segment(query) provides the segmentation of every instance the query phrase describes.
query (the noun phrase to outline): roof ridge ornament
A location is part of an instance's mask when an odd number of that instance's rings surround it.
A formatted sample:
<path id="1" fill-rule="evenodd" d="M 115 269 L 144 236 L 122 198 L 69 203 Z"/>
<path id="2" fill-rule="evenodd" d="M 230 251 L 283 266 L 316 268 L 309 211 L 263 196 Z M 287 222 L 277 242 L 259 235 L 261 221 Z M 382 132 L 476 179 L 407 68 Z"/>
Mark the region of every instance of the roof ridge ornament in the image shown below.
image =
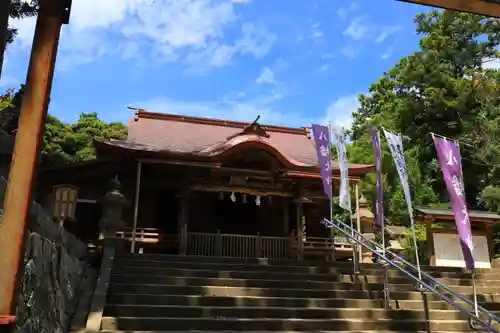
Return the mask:
<path id="1" fill-rule="evenodd" d="M 269 138 L 270 136 L 264 128 L 258 122 L 259 118 L 260 120 L 260 115 L 258 115 L 256 119 L 251 123 L 243 128 L 241 131 L 226 138 L 226 140 L 229 140 L 233 138 L 238 136 L 243 135 L 253 134 L 258 136 L 261 137 Z"/>

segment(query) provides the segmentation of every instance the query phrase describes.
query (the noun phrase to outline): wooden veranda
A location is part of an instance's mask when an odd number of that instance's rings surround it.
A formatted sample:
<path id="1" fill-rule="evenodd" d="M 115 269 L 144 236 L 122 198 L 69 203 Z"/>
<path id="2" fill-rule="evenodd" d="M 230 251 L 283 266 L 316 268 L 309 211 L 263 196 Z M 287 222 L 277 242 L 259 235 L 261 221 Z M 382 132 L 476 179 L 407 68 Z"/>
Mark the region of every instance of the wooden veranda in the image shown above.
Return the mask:
<path id="1" fill-rule="evenodd" d="M 138 228 L 134 239 L 132 229 L 128 228 L 118 232 L 116 236 L 124 241 L 128 250 L 130 243 L 135 242 L 138 253 L 147 253 L 156 252 L 198 256 L 215 257 L 256 258 L 263 258 L 277 260 L 312 258 L 318 258 L 326 260 L 344 260 L 353 257 L 353 248 L 346 238 L 339 237 L 308 237 L 298 236 L 293 233 L 288 237 L 279 237 L 255 235 L 244 235 L 221 233 L 219 230 L 216 234 L 210 233 L 189 232 L 185 228 L 178 234 L 163 233 L 160 229 L 152 228 Z"/>

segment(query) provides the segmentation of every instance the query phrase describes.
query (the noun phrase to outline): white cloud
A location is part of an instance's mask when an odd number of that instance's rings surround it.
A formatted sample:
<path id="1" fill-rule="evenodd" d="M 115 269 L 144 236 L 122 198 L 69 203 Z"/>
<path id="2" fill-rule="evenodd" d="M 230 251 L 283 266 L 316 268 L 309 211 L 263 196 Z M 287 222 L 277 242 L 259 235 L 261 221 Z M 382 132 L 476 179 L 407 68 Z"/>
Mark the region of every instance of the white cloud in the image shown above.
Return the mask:
<path id="1" fill-rule="evenodd" d="M 364 19 L 363 17 L 359 17 L 352 20 L 349 25 L 343 33 L 345 35 L 353 39 L 358 40 L 365 38 L 369 34 L 370 30 L 370 26 L 364 23 Z"/>
<path id="2" fill-rule="evenodd" d="M 332 59 L 336 57 L 336 54 L 334 53 L 329 53 L 321 55 L 321 59 Z"/>
<path id="3" fill-rule="evenodd" d="M 312 32 L 311 35 L 311 39 L 316 42 L 322 41 L 323 33 L 320 28 L 320 24 L 316 22 L 312 24 L 311 23 L 311 28 Z"/>
<path id="4" fill-rule="evenodd" d="M 390 36 L 400 31 L 401 27 L 392 25 L 386 26 L 380 26 L 371 23 L 363 16 L 351 20 L 347 28 L 344 30 L 343 35 L 347 36 L 357 41 L 365 39 L 373 39 L 376 43 L 380 43 L 386 40 Z"/>
<path id="5" fill-rule="evenodd" d="M 335 126 L 343 127 L 348 130 L 352 125 L 352 113 L 356 111 L 359 107 L 358 95 L 349 95 L 338 98 L 330 103 L 328 107 L 327 107 L 325 119 L 323 121 L 324 123 L 331 122 Z"/>
<path id="6" fill-rule="evenodd" d="M 358 8 L 358 4 L 355 2 L 351 0 L 350 4 L 348 6 L 339 8 L 337 11 L 337 14 L 341 20 L 346 20 L 348 16 L 348 14 Z"/>
<path id="7" fill-rule="evenodd" d="M 218 67 L 226 65 L 237 54 L 249 54 L 259 59 L 268 52 L 276 40 L 276 36 L 268 32 L 265 27 L 248 22 L 238 22 L 240 18 L 236 11 L 239 5 L 250 2 L 246 0 L 94 0 L 90 7 L 86 0 L 74 0 L 71 15 L 70 24 L 63 27 L 60 45 L 60 57 L 65 67 L 92 61 L 100 56 L 109 55 L 117 55 L 127 58 L 134 57 L 152 57 L 156 60 L 169 61 L 180 60 L 192 67 L 195 60 L 208 67 Z M 20 30 L 15 45 L 26 50 L 32 43 L 35 18 L 29 18 L 12 22 L 14 26 Z M 240 33 L 228 37 L 227 31 L 237 27 L 241 26 Z"/>
<path id="8" fill-rule="evenodd" d="M 360 54 L 359 49 L 351 45 L 349 45 L 341 48 L 341 53 L 350 58 L 355 58 Z"/>
<path id="9" fill-rule="evenodd" d="M 318 68 L 320 69 L 318 70 L 323 71 L 327 71 L 330 67 L 330 65 L 328 64 L 324 64 Z"/>
<path id="10" fill-rule="evenodd" d="M 262 69 L 257 79 L 256 78 L 256 83 L 263 84 L 275 84 L 277 83 L 276 79 L 275 74 L 269 67 L 266 67 Z"/>
<path id="11" fill-rule="evenodd" d="M 250 23 L 244 23 L 242 26 L 242 33 L 241 37 L 236 41 L 234 46 L 238 49 L 240 53 L 245 54 L 251 54 L 256 58 L 260 58 L 267 54 L 275 42 L 277 38 L 277 36 L 268 32 L 263 26 Z"/>
<path id="12" fill-rule="evenodd" d="M 378 43 L 380 43 L 384 41 L 390 36 L 400 31 L 401 29 L 401 27 L 397 26 L 380 26 L 382 27 L 378 27 L 378 35 L 376 39 L 374 40 Z"/>

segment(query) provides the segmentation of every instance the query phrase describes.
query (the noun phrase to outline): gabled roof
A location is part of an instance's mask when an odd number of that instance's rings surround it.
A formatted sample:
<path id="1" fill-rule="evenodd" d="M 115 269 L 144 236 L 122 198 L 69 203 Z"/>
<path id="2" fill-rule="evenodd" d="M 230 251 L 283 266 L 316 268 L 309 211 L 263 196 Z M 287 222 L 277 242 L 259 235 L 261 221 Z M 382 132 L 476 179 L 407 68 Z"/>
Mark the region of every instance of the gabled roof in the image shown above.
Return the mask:
<path id="1" fill-rule="evenodd" d="M 128 121 L 128 140 L 113 140 L 97 143 L 96 148 L 100 149 L 108 146 L 135 151 L 174 155 L 182 157 L 193 157 L 219 160 L 238 149 L 249 147 L 263 149 L 272 155 L 280 162 L 290 168 L 317 168 L 318 164 L 315 147 L 310 137 L 310 129 L 306 127 L 295 128 L 269 125 L 261 125 L 256 121 L 248 123 L 217 119 L 158 113 L 128 107 L 137 111 L 134 117 Z M 354 174 L 366 173 L 372 169 L 373 165 L 351 164 L 350 171 Z M 337 164 L 333 163 L 334 169 Z"/>
<path id="2" fill-rule="evenodd" d="M 422 216 L 426 216 L 435 217 L 436 219 L 451 220 L 455 220 L 454 215 L 451 209 L 440 208 L 422 207 L 416 207 L 415 209 L 416 213 Z M 494 212 L 483 211 L 473 210 L 468 210 L 469 219 L 473 222 L 483 222 L 500 223 L 500 215 Z"/>

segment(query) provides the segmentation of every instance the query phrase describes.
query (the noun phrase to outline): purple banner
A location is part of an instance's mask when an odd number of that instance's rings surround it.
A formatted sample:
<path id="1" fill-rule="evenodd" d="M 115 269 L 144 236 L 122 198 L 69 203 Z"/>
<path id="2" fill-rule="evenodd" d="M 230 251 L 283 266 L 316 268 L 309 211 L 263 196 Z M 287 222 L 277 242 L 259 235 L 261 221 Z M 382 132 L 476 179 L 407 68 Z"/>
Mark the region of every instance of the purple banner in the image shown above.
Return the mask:
<path id="1" fill-rule="evenodd" d="M 466 203 L 463 177 L 461 163 L 461 156 L 459 147 L 456 141 L 447 139 L 442 137 L 438 137 L 433 134 L 432 136 L 437 153 L 443 176 L 450 199 L 451 204 L 462 249 L 466 268 L 470 269 L 474 269 L 474 248 L 470 222 Z"/>
<path id="2" fill-rule="evenodd" d="M 370 132 L 372 139 L 372 143 L 374 155 L 375 168 L 376 174 L 376 187 L 375 210 L 375 225 L 383 229 L 384 225 L 383 197 L 382 181 L 381 158 L 380 142 L 378 134 L 375 128 L 370 126 Z"/>
<path id="3" fill-rule="evenodd" d="M 322 178 L 324 191 L 326 195 L 330 198 L 332 198 L 332 192 L 331 183 L 332 179 L 331 160 L 331 153 L 330 134 L 329 127 L 322 125 L 312 124 L 312 131 L 316 148 L 320 170 L 320 174 Z"/>

